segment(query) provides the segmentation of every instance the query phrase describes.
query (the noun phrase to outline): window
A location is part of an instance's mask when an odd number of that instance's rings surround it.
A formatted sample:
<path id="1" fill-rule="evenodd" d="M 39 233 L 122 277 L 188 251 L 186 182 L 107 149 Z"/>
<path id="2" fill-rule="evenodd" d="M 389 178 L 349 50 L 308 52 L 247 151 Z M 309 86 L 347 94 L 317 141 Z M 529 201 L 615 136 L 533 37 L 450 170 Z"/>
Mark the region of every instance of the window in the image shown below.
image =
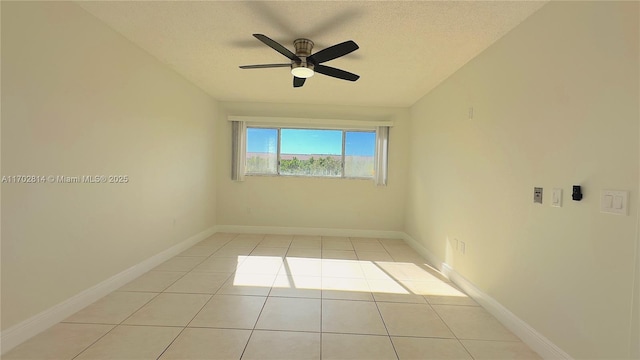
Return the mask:
<path id="1" fill-rule="evenodd" d="M 229 115 L 228 119 L 232 125 L 232 150 L 231 179 L 237 181 L 243 181 L 246 175 L 294 176 L 372 179 L 376 185 L 387 185 L 388 149 L 389 130 L 394 121 L 382 120 L 362 120 L 265 117 Z"/>
<path id="2" fill-rule="evenodd" d="M 246 147 L 245 174 L 250 175 L 270 175 L 357 178 L 373 178 L 375 165 L 376 132 L 372 130 L 357 130 L 278 128 L 247 127 L 246 132 Z"/>

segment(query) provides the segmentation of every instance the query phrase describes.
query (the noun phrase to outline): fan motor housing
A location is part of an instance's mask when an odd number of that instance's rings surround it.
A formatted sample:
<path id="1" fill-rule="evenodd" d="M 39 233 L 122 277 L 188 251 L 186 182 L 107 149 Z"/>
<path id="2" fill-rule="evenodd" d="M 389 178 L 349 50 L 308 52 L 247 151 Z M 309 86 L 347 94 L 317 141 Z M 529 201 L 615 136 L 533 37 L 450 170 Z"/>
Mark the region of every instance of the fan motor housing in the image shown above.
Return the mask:
<path id="1" fill-rule="evenodd" d="M 314 44 L 311 40 L 303 38 L 299 38 L 294 41 L 294 46 L 296 51 L 296 55 L 299 57 L 306 57 L 310 56 L 313 48 Z"/>
<path id="2" fill-rule="evenodd" d="M 313 76 L 314 72 L 314 65 L 312 62 L 308 62 L 307 59 L 311 54 L 314 44 L 311 40 L 302 38 L 294 40 L 294 45 L 296 52 L 296 56 L 300 57 L 300 62 L 296 61 L 292 61 L 291 67 L 292 71 L 291 71 L 294 76 L 302 78 L 307 78 Z"/>

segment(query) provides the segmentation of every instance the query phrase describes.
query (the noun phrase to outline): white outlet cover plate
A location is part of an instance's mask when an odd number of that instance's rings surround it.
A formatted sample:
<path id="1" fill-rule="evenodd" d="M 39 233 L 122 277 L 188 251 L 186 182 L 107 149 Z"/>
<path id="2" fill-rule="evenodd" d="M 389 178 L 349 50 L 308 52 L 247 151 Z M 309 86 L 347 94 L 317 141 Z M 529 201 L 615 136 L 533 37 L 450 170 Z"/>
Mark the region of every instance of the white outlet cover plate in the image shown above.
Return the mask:
<path id="1" fill-rule="evenodd" d="M 602 190 L 601 195 L 601 213 L 607 213 L 623 215 L 628 215 L 628 203 L 629 193 L 628 191 L 610 190 Z"/>

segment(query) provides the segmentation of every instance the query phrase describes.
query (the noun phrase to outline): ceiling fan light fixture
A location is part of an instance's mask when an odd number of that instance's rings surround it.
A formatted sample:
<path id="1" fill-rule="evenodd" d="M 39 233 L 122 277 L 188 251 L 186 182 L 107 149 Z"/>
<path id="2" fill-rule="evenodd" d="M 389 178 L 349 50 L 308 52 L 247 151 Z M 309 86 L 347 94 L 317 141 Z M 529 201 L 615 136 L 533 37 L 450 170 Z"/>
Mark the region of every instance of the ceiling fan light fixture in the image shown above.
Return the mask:
<path id="1" fill-rule="evenodd" d="M 252 34 L 259 40 L 276 51 L 288 58 L 292 62 L 289 64 L 273 64 L 251 65 L 239 66 L 243 69 L 256 69 L 286 67 L 290 66 L 293 77 L 293 88 L 302 87 L 306 79 L 313 76 L 316 71 L 320 74 L 344 80 L 355 81 L 359 79 L 358 75 L 346 71 L 321 64 L 328 61 L 344 56 L 360 48 L 354 41 L 350 40 L 331 46 L 313 54 L 311 53 L 314 45 L 310 39 L 301 38 L 294 40 L 295 54 L 274 40 L 262 34 Z"/>
<path id="2" fill-rule="evenodd" d="M 305 67 L 299 66 L 301 67 L 293 67 L 291 70 L 292 75 L 299 78 L 308 78 L 313 76 L 314 72 L 311 68 Z"/>

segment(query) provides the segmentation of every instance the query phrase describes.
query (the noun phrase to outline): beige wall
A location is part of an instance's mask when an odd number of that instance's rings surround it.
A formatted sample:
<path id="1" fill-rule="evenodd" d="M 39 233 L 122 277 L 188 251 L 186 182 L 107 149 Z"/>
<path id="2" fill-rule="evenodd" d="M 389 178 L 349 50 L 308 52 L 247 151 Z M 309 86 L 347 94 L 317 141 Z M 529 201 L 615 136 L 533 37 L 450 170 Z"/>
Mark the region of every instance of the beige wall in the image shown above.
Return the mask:
<path id="1" fill-rule="evenodd" d="M 2 184 L 2 326 L 4 330 L 215 224 L 373 230 L 404 230 L 437 256 L 574 357 L 628 357 L 630 348 L 638 350 L 637 331 L 629 319 L 634 300 L 638 316 L 638 297 L 633 298 L 633 272 L 637 271 L 639 154 L 638 137 L 638 3 L 550 3 L 422 99 L 412 109 L 252 103 L 218 103 L 71 3 L 2 3 L 2 175 L 61 175 L 128 174 L 129 184 Z M 391 130 L 389 186 L 376 188 L 372 181 L 273 177 L 249 177 L 242 183 L 230 181 L 231 134 L 227 114 L 241 115 L 395 120 L 396 126 Z M 605 189 L 631 190 L 630 216 L 599 214 L 599 191 Z M 553 187 L 564 188 L 563 208 L 549 207 Z M 572 184 L 583 185 L 586 199 L 578 203 L 569 200 Z M 545 187 L 545 205 L 532 205 L 532 187 Z M 456 238 L 467 243 L 466 255 L 454 252 L 447 240 Z M 474 107 L 474 119 L 468 120 L 468 107 Z"/>
<path id="2" fill-rule="evenodd" d="M 406 225 L 407 232 L 437 256 L 453 266 L 457 271 L 575 358 L 628 358 L 635 248 L 637 240 L 639 139 L 638 2 L 552 2 L 544 7 L 418 102 L 411 110 L 411 154 Z M 631 203 L 629 217 L 599 213 L 601 189 L 629 190 Z M 552 188 L 563 188 L 563 208 L 550 207 Z M 571 201 L 571 187 L 575 183 L 583 186 L 585 197 L 581 202 Z M 544 187 L 544 205 L 532 204 L 533 186 Z M 466 255 L 455 252 L 447 242 L 456 239 L 466 242 Z M 474 107 L 474 119 L 468 120 L 468 107 Z"/>
<path id="3" fill-rule="evenodd" d="M 219 155 L 218 170 L 218 225 L 264 226 L 372 230 L 402 230 L 403 226 L 407 151 L 408 110 L 399 108 L 354 107 L 319 105 L 269 104 L 265 103 L 222 103 L 223 114 L 217 118 L 219 128 L 216 151 Z M 231 127 L 226 115 L 353 119 L 392 120 L 396 123 L 390 131 L 389 156 L 389 175 L 388 186 L 377 186 L 370 180 L 359 180 L 248 176 L 244 182 L 231 181 Z"/>
<path id="4" fill-rule="evenodd" d="M 129 184 L 2 184 L 2 330 L 10 327 L 216 224 L 215 131 L 216 104 L 210 97 L 72 3 L 2 3 L 2 175 L 129 175 Z"/>

